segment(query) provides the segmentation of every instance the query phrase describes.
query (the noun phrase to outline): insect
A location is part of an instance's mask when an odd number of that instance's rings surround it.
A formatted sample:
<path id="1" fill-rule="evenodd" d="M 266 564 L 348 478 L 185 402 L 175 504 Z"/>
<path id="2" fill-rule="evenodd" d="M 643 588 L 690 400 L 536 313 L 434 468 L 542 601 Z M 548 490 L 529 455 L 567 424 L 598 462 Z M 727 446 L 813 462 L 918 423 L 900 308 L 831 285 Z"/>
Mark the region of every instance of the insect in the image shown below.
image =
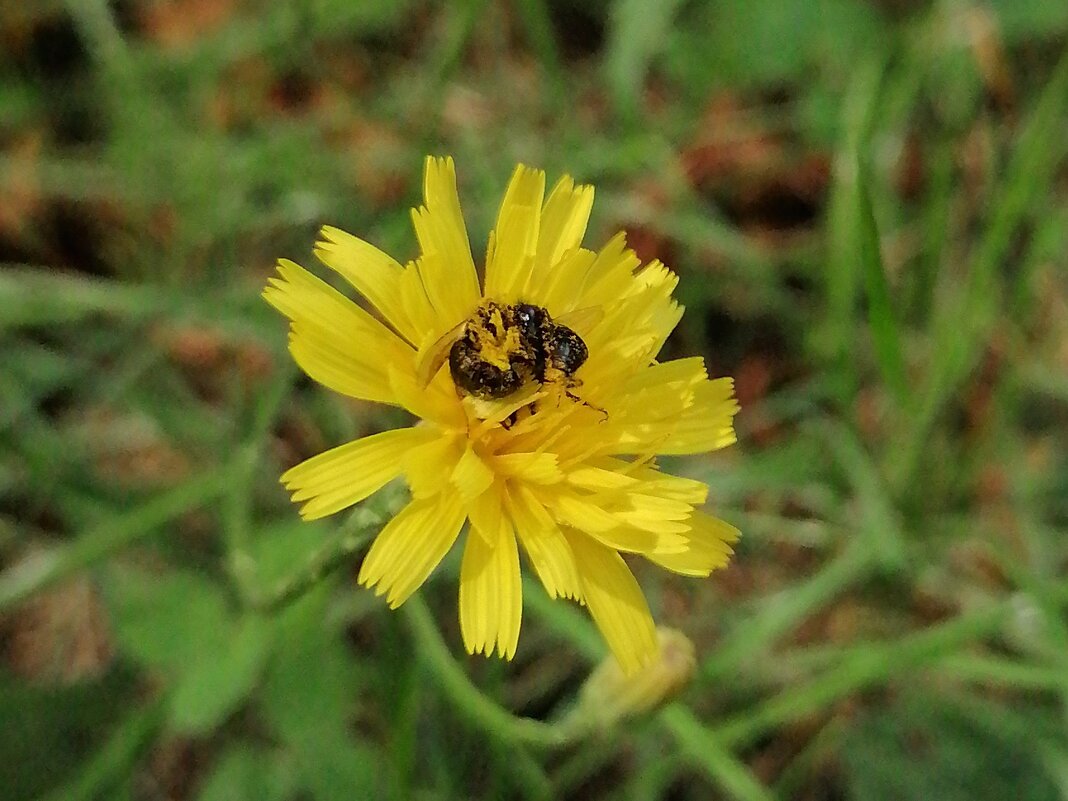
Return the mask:
<path id="1" fill-rule="evenodd" d="M 562 387 L 565 394 L 573 400 L 583 402 L 569 391 L 582 383 L 573 376 L 588 358 L 588 348 L 580 336 L 570 327 L 554 320 L 545 308 L 529 303 L 503 304 L 488 300 L 480 306 L 471 317 L 449 331 L 430 348 L 420 366 L 421 384 L 426 385 L 447 358 L 454 383 L 460 393 L 484 399 L 498 399 L 507 397 L 532 381 Z M 589 317 L 577 311 L 569 319 Z"/>

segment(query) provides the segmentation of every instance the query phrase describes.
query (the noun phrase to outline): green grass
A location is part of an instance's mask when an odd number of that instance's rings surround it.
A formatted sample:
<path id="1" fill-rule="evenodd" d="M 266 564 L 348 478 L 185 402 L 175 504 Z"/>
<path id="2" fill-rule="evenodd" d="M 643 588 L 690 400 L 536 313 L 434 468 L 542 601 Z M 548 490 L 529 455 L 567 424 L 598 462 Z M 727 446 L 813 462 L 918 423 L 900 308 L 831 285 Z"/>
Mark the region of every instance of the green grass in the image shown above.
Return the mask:
<path id="1" fill-rule="evenodd" d="M 1068 797 L 1068 425 L 1068 12 L 1047 0 L 956 3 L 772 0 L 462 3 L 192 0 L 58 0 L 0 12 L 0 718 L 5 799 L 114 799 L 590 798 L 605 799 L 1052 799 Z M 404 259 L 415 254 L 410 219 L 425 153 L 454 155 L 476 259 L 515 161 L 597 185 L 589 244 L 627 227 L 638 247 L 677 269 L 686 316 L 667 350 L 704 355 L 714 373 L 736 375 L 743 402 L 738 445 L 711 458 L 672 460 L 672 468 L 710 483 L 712 508 L 744 533 L 732 566 L 704 582 L 638 570 L 658 622 L 684 630 L 698 647 L 697 675 L 680 697 L 658 711 L 596 732 L 568 713 L 578 688 L 605 651 L 584 611 L 549 599 L 528 580 L 522 641 L 512 665 L 465 657 L 456 624 L 457 559 L 447 559 L 408 610 L 393 614 L 352 580 L 360 552 L 402 498 L 390 492 L 330 521 L 302 524 L 276 478 L 299 458 L 400 421 L 395 413 L 343 401 L 302 378 L 286 353 L 284 322 L 258 295 L 278 256 L 309 264 L 317 227 L 333 223 Z"/>

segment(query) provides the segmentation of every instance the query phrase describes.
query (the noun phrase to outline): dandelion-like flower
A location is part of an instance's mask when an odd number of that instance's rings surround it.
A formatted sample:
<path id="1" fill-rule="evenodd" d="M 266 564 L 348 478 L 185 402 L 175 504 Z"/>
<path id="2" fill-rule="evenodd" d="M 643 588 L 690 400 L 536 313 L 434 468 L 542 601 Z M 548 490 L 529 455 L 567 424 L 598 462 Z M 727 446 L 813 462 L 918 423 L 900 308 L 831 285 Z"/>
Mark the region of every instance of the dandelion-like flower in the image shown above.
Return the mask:
<path id="1" fill-rule="evenodd" d="M 397 608 L 419 588 L 459 538 L 465 526 L 459 593 L 460 626 L 467 651 L 513 657 L 519 637 L 522 603 L 519 546 L 550 596 L 584 603 L 624 671 L 633 671 L 657 655 L 656 631 L 645 598 L 622 554 L 633 554 L 686 576 L 706 576 L 727 563 L 738 531 L 697 508 L 706 502 L 706 484 L 660 471 L 655 456 L 707 452 L 734 443 L 732 380 L 710 379 L 699 356 L 658 363 L 656 356 L 683 313 L 671 296 L 678 279 L 657 260 L 643 266 L 619 233 L 596 253 L 581 246 L 593 200 L 593 189 L 563 176 L 545 198 L 545 173 L 519 165 L 511 178 L 488 245 L 481 283 L 461 214 L 452 159 L 426 159 L 423 206 L 412 213 L 421 255 L 405 267 L 377 248 L 335 228 L 325 227 L 314 254 L 365 298 L 367 310 L 292 261 L 282 260 L 263 296 L 291 320 L 290 351 L 305 373 L 332 390 L 354 398 L 400 406 L 419 419 L 414 425 L 365 437 L 317 455 L 281 476 L 305 519 L 321 518 L 361 502 L 398 476 L 406 481 L 412 499 L 376 536 L 357 578 Z M 571 371 L 559 353 L 518 355 L 523 330 L 504 330 L 520 306 L 542 313 L 549 328 L 573 334 L 589 355 Z M 511 382 L 506 396 L 457 386 L 455 343 L 462 338 Z"/>

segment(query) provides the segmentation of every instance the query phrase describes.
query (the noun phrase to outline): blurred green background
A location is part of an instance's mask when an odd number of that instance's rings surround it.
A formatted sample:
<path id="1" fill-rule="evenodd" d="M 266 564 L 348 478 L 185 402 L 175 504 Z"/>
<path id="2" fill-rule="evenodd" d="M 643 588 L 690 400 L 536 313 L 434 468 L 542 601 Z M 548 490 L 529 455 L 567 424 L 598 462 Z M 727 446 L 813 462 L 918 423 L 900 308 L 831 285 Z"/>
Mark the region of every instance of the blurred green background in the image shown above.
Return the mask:
<path id="1" fill-rule="evenodd" d="M 814 0 L 418 2 L 414 0 L 29 0 L 0 6 L 0 798 L 327 801 L 338 799 L 990 799 L 1068 799 L 1068 4 L 1061 0 Z M 621 227 L 643 258 L 659 257 L 679 273 L 687 314 L 667 350 L 705 355 L 712 373 L 737 378 L 739 444 L 712 457 L 669 462 L 712 486 L 711 507 L 745 533 L 731 567 L 702 582 L 640 569 L 657 621 L 683 630 L 697 645 L 699 669 L 673 705 L 561 748 L 543 748 L 469 710 L 411 623 L 353 584 L 363 541 L 397 497 L 315 524 L 302 524 L 276 479 L 285 466 L 352 437 L 399 423 L 400 414 L 340 399 L 300 376 L 285 352 L 285 322 L 257 297 L 278 256 L 312 264 L 311 245 L 324 222 L 355 232 L 403 260 L 416 253 L 407 209 L 418 202 L 424 154 L 453 154 L 476 256 L 517 160 L 597 185 L 588 243 L 597 247 Z M 421 592 L 460 671 L 490 699 L 518 715 L 547 720 L 565 710 L 604 649 L 583 612 L 527 587 L 523 637 L 514 664 L 466 658 L 459 643 L 454 559 Z"/>

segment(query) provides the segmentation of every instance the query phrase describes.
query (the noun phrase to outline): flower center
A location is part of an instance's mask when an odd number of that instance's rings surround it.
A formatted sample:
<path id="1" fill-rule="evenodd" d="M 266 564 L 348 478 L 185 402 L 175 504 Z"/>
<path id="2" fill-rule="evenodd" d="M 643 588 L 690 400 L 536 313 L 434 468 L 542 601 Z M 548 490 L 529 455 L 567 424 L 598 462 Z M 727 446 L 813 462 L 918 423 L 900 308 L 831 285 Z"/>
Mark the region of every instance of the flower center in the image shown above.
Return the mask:
<path id="1" fill-rule="evenodd" d="M 554 321 L 546 309 L 529 303 L 503 304 L 486 300 L 464 324 L 449 353 L 450 370 L 455 384 L 462 393 L 484 399 L 498 399 L 506 397 L 532 382 L 556 385 L 566 390 L 580 383 L 572 377 L 588 357 L 588 349 L 582 339 L 571 329 Z"/>

